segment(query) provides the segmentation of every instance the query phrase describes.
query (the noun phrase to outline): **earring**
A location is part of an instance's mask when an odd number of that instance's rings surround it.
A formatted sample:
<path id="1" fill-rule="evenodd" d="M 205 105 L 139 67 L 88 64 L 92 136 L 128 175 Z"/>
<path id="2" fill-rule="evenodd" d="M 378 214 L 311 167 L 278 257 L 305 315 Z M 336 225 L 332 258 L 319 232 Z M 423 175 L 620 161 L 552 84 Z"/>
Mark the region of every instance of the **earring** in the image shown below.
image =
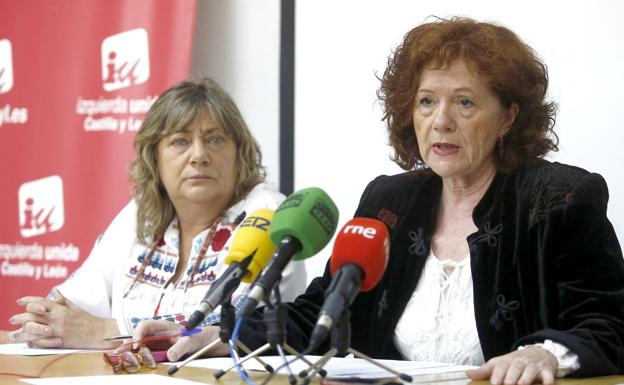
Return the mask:
<path id="1" fill-rule="evenodd" d="M 497 140 L 498 152 L 499 157 L 502 161 L 504 158 L 504 142 L 502 134 Z"/>

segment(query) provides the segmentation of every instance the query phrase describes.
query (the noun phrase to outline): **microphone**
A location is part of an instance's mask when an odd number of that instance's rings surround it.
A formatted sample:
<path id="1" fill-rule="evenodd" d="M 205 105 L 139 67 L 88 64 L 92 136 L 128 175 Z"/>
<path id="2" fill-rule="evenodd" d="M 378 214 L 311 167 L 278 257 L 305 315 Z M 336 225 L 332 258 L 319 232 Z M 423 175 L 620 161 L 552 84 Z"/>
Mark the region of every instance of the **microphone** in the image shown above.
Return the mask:
<path id="1" fill-rule="evenodd" d="M 278 247 L 267 267 L 262 273 L 242 303 L 239 315 L 244 316 L 249 316 L 266 294 L 270 292 L 280 278 L 282 272 L 287 264 L 291 259 L 300 260 L 307 258 L 315 254 L 325 247 L 332 237 L 336 229 L 339 215 L 336 205 L 326 193 L 320 188 L 312 187 L 299 190 L 289 196 L 276 210 L 270 230 L 270 238 Z"/>
<path id="2" fill-rule="evenodd" d="M 190 316 L 186 329 L 191 330 L 201 323 L 205 317 L 224 301 L 228 300 L 242 281 L 248 283 L 253 282 L 265 266 L 275 250 L 275 246 L 269 238 L 269 230 L 274 213 L 272 209 L 261 209 L 253 212 L 239 225 L 233 237 L 229 252 L 224 261 L 229 266 L 223 274 L 210 288 L 205 295 L 196 311 Z"/>
<path id="3" fill-rule="evenodd" d="M 309 351 L 317 348 L 327 336 L 334 323 L 338 321 L 343 312 L 350 306 L 359 291 L 369 291 L 379 282 L 387 266 L 389 251 L 389 233 L 383 222 L 370 218 L 353 218 L 344 225 L 336 238 L 330 262 L 330 271 L 333 278 L 325 294 L 326 299 L 320 312 L 319 317 L 311 335 Z"/>

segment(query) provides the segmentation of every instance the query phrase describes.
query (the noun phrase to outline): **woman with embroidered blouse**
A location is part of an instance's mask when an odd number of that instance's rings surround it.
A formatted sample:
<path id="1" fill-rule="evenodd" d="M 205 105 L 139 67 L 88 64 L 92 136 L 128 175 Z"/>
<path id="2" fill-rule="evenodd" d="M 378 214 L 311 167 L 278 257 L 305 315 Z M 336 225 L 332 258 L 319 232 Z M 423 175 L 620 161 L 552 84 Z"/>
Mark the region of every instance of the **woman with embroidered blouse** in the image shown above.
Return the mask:
<path id="1" fill-rule="evenodd" d="M 546 66 L 509 28 L 463 18 L 428 22 L 411 30 L 391 56 L 378 93 L 384 107 L 395 162 L 407 171 L 401 175 L 377 177 L 366 187 L 354 216 L 376 218 L 386 223 L 390 233 L 390 257 L 383 277 L 373 290 L 358 294 L 350 308 L 352 348 L 376 358 L 438 361 L 481 366 L 466 373 L 471 379 L 489 379 L 492 384 L 553 383 L 556 376 L 592 376 L 624 373 L 624 261 L 616 235 L 606 215 L 608 191 L 603 177 L 576 167 L 545 161 L 543 157 L 558 146 L 554 131 L 556 104 L 546 100 L 548 81 Z M 299 351 L 305 350 L 332 277 L 327 268 L 324 275 L 312 281 L 305 292 L 289 305 L 288 344 Z M 267 341 L 260 311 L 244 323 L 238 338 L 250 347 L 259 347 Z M 179 356 L 187 351 L 182 344 L 169 349 Z M 324 354 L 331 347 L 329 341 L 313 353 Z"/>
<path id="2" fill-rule="evenodd" d="M 52 292 L 53 298 L 25 297 L 18 300 L 26 312 L 12 316 L 10 322 L 22 326 L 10 335 L 15 340 L 39 347 L 108 348 L 115 344 L 104 340 L 108 337 L 131 333 L 141 320 L 156 319 L 178 331 L 199 304 L 207 290 L 227 268 L 224 261 L 233 233 L 246 215 L 262 208 L 275 209 L 285 197 L 265 183 L 260 150 L 231 97 L 213 80 L 206 78 L 198 82 L 183 82 L 175 85 L 163 93 L 149 110 L 135 138 L 136 159 L 131 167 L 131 177 L 134 183 L 134 198 L 116 217 L 96 243 L 89 257 L 71 277 Z M 303 264 L 291 264 L 284 273 L 281 285 L 285 296 L 292 298 L 303 291 L 306 279 Z M 242 284 L 231 298 L 235 306 L 248 285 Z M 204 325 L 218 321 L 218 312 L 205 318 Z"/>

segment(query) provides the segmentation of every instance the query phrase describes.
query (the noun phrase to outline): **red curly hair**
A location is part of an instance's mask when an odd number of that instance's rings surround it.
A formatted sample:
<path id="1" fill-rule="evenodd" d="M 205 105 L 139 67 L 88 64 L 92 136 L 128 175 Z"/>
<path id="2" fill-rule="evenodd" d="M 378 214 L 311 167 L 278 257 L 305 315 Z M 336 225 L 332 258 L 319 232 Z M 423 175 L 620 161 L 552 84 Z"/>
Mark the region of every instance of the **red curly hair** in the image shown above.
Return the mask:
<path id="1" fill-rule="evenodd" d="M 557 151 L 558 138 L 553 130 L 557 108 L 556 103 L 547 101 L 548 75 L 546 66 L 531 48 L 519 39 L 517 35 L 507 28 L 489 23 L 480 22 L 467 18 L 454 17 L 450 19 L 440 19 L 420 25 L 407 33 L 402 42 L 388 59 L 388 65 L 381 79 L 381 85 L 377 93 L 384 109 L 383 120 L 387 120 L 390 145 L 396 150 L 392 160 L 406 171 L 425 167 L 418 146 L 412 119 L 416 92 L 419 86 L 421 74 L 425 68 L 443 68 L 460 59 L 464 61 L 484 79 L 503 105 L 509 107 L 513 102 L 519 106 L 519 113 L 510 130 L 504 137 L 504 157 L 496 156 L 498 170 L 509 171 L 528 164 L 542 157 L 551 150 Z"/>

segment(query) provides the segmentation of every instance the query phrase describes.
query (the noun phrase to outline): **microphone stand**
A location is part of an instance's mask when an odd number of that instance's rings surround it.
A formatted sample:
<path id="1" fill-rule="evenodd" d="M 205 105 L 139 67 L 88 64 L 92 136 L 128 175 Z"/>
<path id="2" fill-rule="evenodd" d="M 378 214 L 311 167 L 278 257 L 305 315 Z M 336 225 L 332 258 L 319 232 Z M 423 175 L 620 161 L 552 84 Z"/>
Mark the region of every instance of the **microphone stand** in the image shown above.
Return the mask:
<path id="1" fill-rule="evenodd" d="M 215 372 L 215 378 L 219 379 L 222 375 L 252 358 L 258 359 L 258 356 L 270 349 L 276 350 L 284 362 L 281 367 L 287 367 L 289 383 L 293 385 L 297 383 L 296 377 L 290 368 L 290 364 L 285 355 L 284 350 L 298 359 L 301 359 L 309 365 L 313 364 L 300 353 L 286 343 L 286 332 L 287 310 L 281 301 L 281 296 L 279 290 L 279 285 L 276 285 L 273 290 L 276 301 L 272 304 L 268 295 L 264 298 L 265 306 L 263 312 L 263 320 L 267 327 L 267 343 L 246 356 L 241 358 L 228 368 Z M 263 383 L 265 384 L 275 375 L 276 371 L 269 371 L 270 375 Z"/>
<path id="2" fill-rule="evenodd" d="M 398 377 L 402 380 L 408 382 L 412 382 L 412 376 L 397 371 L 350 347 L 351 343 L 350 313 L 348 309 L 342 312 L 342 313 L 337 323 L 331 332 L 331 349 L 307 369 L 300 372 L 299 376 L 303 378 L 302 385 L 308 385 L 314 376 L 318 373 L 322 376 L 321 372 L 324 365 L 333 357 L 337 355 L 343 356 L 351 352 L 355 357 L 360 358 Z"/>
<path id="3" fill-rule="evenodd" d="M 221 305 L 221 314 L 219 338 L 215 339 L 210 343 L 187 358 L 182 363 L 173 366 L 168 369 L 168 374 L 171 375 L 193 360 L 201 356 L 219 343 L 222 342 L 234 347 L 231 337 L 233 332 L 235 321 L 235 309 L 231 302 L 231 295 Z M 237 340 L 236 343 L 236 347 L 248 354 L 252 354 L 251 349 L 241 342 Z M 267 372 L 271 373 L 275 370 L 259 357 L 253 357 L 264 367 Z M 218 376 L 216 375 L 221 371 L 218 371 L 213 374 L 217 380 L 222 374 Z"/>

